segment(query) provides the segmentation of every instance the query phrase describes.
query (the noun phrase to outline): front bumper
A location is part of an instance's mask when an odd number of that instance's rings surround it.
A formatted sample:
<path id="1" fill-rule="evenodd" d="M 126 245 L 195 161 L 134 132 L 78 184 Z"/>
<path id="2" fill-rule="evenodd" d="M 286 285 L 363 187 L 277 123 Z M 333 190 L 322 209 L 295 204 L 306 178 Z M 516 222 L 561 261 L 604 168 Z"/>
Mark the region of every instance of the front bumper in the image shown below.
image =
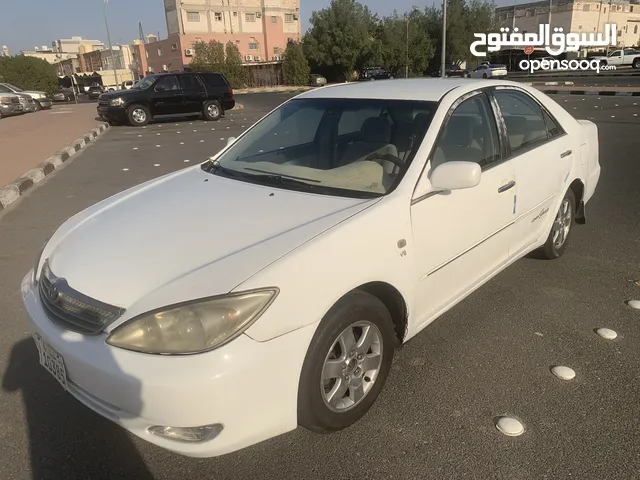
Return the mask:
<path id="1" fill-rule="evenodd" d="M 46 109 L 52 108 L 53 103 L 51 99 L 47 98 L 42 98 L 44 99 L 36 99 L 36 101 L 40 104 L 41 108 Z"/>
<path id="2" fill-rule="evenodd" d="M 70 393 L 82 403 L 141 438 L 166 449 L 191 457 L 210 457 L 228 453 L 295 429 L 297 425 L 297 393 L 299 377 L 306 351 L 315 329 L 315 324 L 266 342 L 256 342 L 244 334 L 221 348 L 200 355 L 171 356 L 147 355 L 112 347 L 105 343 L 106 335 L 86 336 L 62 329 L 48 319 L 41 304 L 36 285 L 32 281 L 32 271 L 22 281 L 21 292 L 32 330 L 36 332 L 63 357 Z M 147 429 L 152 426 L 193 427 L 221 422 L 225 427 L 215 439 L 199 443 L 184 443 L 150 434 Z"/>
<path id="3" fill-rule="evenodd" d="M 101 106 L 97 106 L 97 112 L 99 117 L 106 121 L 112 121 L 125 122 L 129 119 L 127 119 L 126 109 L 121 107 Z"/>
<path id="4" fill-rule="evenodd" d="M 1 104 L 0 106 L 0 110 L 3 116 L 9 116 L 16 115 L 24 113 L 24 109 L 22 105 L 20 104 L 13 104 L 7 105 Z"/>

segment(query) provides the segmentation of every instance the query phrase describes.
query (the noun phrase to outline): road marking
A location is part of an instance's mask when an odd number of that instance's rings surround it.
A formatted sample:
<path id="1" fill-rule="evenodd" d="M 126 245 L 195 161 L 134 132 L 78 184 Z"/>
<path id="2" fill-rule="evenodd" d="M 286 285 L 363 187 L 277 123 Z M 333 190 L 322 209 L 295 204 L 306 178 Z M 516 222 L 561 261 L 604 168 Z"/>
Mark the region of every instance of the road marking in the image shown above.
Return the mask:
<path id="1" fill-rule="evenodd" d="M 204 143 L 204 140 L 200 140 L 200 143 Z"/>
<path id="2" fill-rule="evenodd" d="M 496 428 L 505 435 L 510 436 L 518 436 L 524 433 L 524 427 L 521 422 L 514 418 L 508 417 L 501 417 L 496 424 Z"/>
<path id="3" fill-rule="evenodd" d="M 129 169 L 127 168 L 123 168 L 122 171 L 129 171 Z"/>
<path id="4" fill-rule="evenodd" d="M 606 339 L 611 340 L 615 339 L 617 337 L 617 333 L 614 331 L 610 329 L 606 328 L 599 328 L 596 333 L 601 336 L 601 337 Z"/>
<path id="5" fill-rule="evenodd" d="M 184 145 L 184 142 L 180 142 L 180 145 Z"/>
<path id="6" fill-rule="evenodd" d="M 575 371 L 569 367 L 561 366 L 554 366 L 550 371 L 558 378 L 564 380 L 572 380 L 575 376 Z"/>
<path id="7" fill-rule="evenodd" d="M 161 166 L 159 165 L 161 164 L 155 164 L 152 166 L 157 167 Z"/>
<path id="8" fill-rule="evenodd" d="M 187 159 L 186 159 L 185 158 L 184 163 L 187 163 L 191 161 Z"/>
<path id="9" fill-rule="evenodd" d="M 133 147 L 133 150 L 138 150 L 138 147 Z"/>
<path id="10" fill-rule="evenodd" d="M 161 147 L 161 145 L 156 145 L 157 148 Z"/>

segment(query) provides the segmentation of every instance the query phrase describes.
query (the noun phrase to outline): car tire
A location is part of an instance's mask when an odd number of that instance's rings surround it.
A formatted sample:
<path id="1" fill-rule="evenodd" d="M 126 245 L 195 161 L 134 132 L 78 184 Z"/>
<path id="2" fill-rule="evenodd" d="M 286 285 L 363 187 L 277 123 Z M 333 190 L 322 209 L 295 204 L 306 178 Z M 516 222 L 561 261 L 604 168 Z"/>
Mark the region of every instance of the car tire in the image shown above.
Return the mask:
<path id="1" fill-rule="evenodd" d="M 222 116 L 222 108 L 219 102 L 215 100 L 211 101 L 208 101 L 203 104 L 203 115 L 206 120 L 211 121 L 218 121 Z"/>
<path id="2" fill-rule="evenodd" d="M 36 104 L 35 112 L 36 110 L 36 112 L 42 110 L 42 107 L 40 103 L 36 100 L 35 102 Z"/>
<path id="3" fill-rule="evenodd" d="M 354 423 L 364 416 L 380 394 L 389 373 L 395 348 L 398 342 L 390 312 L 379 299 L 365 292 L 356 290 L 346 295 L 333 306 L 321 321 L 307 351 L 300 377 L 298 395 L 298 423 L 309 430 L 319 433 L 328 433 L 340 430 Z M 344 340 L 350 336 L 353 341 L 353 346 L 347 353 Z M 365 338 L 372 340 L 371 346 L 361 344 Z"/>
<path id="4" fill-rule="evenodd" d="M 575 222 L 576 202 L 575 196 L 572 190 L 568 189 L 563 199 L 557 212 L 550 232 L 544 245 L 536 251 L 538 258 L 551 260 L 556 259 L 562 256 L 565 250 L 570 233 Z"/>
<path id="5" fill-rule="evenodd" d="M 143 105 L 138 104 L 134 104 L 128 108 L 127 112 L 127 116 L 129 123 L 133 126 L 144 126 L 148 124 L 150 120 L 150 113 L 147 107 Z"/>
<path id="6" fill-rule="evenodd" d="M 640 58 L 635 58 L 632 64 L 632 67 L 635 69 L 639 69 L 640 67 Z"/>
<path id="7" fill-rule="evenodd" d="M 482 78 L 485 79 L 489 78 L 488 77 L 486 73 L 484 73 Z"/>

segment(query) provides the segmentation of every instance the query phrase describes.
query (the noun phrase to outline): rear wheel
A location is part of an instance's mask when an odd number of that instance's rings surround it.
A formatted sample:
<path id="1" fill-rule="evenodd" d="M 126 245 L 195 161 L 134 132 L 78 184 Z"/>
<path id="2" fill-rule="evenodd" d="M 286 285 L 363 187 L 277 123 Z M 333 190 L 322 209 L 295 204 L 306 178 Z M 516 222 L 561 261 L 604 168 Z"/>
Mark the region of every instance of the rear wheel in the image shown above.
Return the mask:
<path id="1" fill-rule="evenodd" d="M 489 78 L 487 77 L 489 76 L 485 73 L 484 73 L 482 78 L 485 79 Z"/>
<path id="2" fill-rule="evenodd" d="M 372 406 L 383 387 L 389 372 L 397 340 L 389 311 L 379 299 L 365 292 L 354 291 L 342 298 L 323 318 L 312 340 L 304 362 L 300 378 L 298 396 L 298 423 L 308 429 L 320 433 L 327 433 L 345 428 L 359 420 Z"/>
<path id="3" fill-rule="evenodd" d="M 635 70 L 636 69 L 640 68 L 640 57 L 635 59 L 634 60 L 632 66 Z"/>
<path id="4" fill-rule="evenodd" d="M 148 124 L 150 120 L 150 112 L 145 106 L 141 105 L 133 105 L 127 110 L 127 115 L 129 122 L 132 126 L 144 126 Z"/>
<path id="5" fill-rule="evenodd" d="M 545 259 L 555 259 L 560 257 L 564 252 L 570 232 L 574 223 L 575 211 L 575 195 L 570 188 L 565 195 L 561 203 L 555 218 L 549 235 L 544 245 L 538 250 L 539 256 Z"/>
<path id="6" fill-rule="evenodd" d="M 206 120 L 212 121 L 216 121 L 220 119 L 222 115 L 222 108 L 219 102 L 214 100 L 215 101 L 208 101 L 203 104 L 203 115 Z"/>

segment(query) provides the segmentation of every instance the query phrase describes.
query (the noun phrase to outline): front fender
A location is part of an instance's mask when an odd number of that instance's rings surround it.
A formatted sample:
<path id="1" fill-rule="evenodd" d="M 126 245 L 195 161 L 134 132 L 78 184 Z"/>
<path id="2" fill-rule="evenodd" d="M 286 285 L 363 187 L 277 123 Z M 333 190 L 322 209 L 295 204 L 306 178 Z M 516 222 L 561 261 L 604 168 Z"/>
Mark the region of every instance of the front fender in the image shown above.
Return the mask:
<path id="1" fill-rule="evenodd" d="M 376 281 L 392 284 L 401 294 L 409 310 L 412 303 L 415 273 L 408 253 L 413 246 L 408 202 L 387 198 L 310 241 L 268 267 L 237 287 L 237 291 L 273 285 L 280 288 L 280 294 L 261 318 L 245 332 L 256 341 L 266 341 L 320 321 L 329 309 L 345 294 L 363 284 Z M 406 245 L 400 248 L 399 243 L 404 238 Z"/>

